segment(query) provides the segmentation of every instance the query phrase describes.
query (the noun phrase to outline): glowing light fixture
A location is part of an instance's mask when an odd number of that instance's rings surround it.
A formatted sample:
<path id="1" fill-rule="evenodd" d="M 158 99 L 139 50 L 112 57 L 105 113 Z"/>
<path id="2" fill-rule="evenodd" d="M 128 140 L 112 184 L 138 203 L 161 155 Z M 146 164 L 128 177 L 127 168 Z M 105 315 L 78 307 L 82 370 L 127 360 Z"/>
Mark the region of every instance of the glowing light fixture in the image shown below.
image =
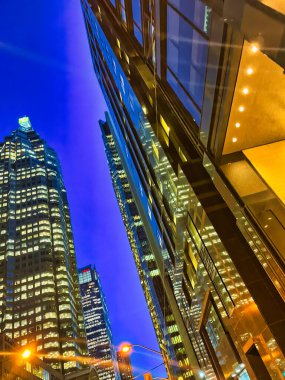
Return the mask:
<path id="1" fill-rule="evenodd" d="M 238 128 L 239 128 L 241 124 L 238 122 L 236 124 L 235 122 L 235 127 Z"/>
<path id="2" fill-rule="evenodd" d="M 245 88 L 243 88 L 242 92 L 245 96 L 246 95 L 249 93 L 249 90 L 246 86 Z"/>
<path id="3" fill-rule="evenodd" d="M 142 106 L 143 113 L 146 115 L 148 113 L 147 110 L 146 106 Z"/>
<path id="4" fill-rule="evenodd" d="M 252 75 L 253 74 L 253 70 L 250 66 L 249 68 L 247 68 L 246 72 L 248 75 Z"/>
<path id="5" fill-rule="evenodd" d="M 124 343 L 120 346 L 119 351 L 120 351 L 124 353 L 125 354 L 131 353 L 132 347 L 130 344 Z"/>
<path id="6" fill-rule="evenodd" d="M 24 359 L 27 359 L 31 357 L 32 353 L 30 349 L 26 349 L 21 353 L 21 357 Z"/>
<path id="7" fill-rule="evenodd" d="M 205 377 L 205 373 L 201 370 L 199 370 L 198 375 L 200 379 L 204 379 Z"/>
<path id="8" fill-rule="evenodd" d="M 239 109 L 238 107 L 239 112 L 244 112 L 245 108 L 244 106 L 239 106 Z"/>
<path id="9" fill-rule="evenodd" d="M 254 54 L 255 53 L 259 50 L 256 44 L 254 44 L 251 46 L 251 50 Z"/>
<path id="10" fill-rule="evenodd" d="M 235 137 L 233 137 L 232 140 L 233 143 L 237 142 L 237 138 Z"/>

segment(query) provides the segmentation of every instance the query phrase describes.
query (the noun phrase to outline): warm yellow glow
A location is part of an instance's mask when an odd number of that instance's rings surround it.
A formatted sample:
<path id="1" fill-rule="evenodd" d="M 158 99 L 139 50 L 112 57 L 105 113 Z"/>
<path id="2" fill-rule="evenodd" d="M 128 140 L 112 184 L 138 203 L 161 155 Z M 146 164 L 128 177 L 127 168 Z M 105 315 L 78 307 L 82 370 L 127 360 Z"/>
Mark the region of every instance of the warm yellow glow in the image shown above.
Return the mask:
<path id="1" fill-rule="evenodd" d="M 285 139 L 285 79 L 284 70 L 259 50 L 256 54 L 252 54 L 251 49 L 252 45 L 245 41 L 238 77 L 229 120 L 226 140 L 223 152 L 223 154 L 228 154 L 237 151 L 283 140 Z M 248 96 L 242 92 L 245 88 L 249 89 Z M 234 145 L 231 138 L 238 137 L 238 140 Z M 259 126 L 253 131 L 254 126 Z M 237 122 L 241 124 L 238 128 Z M 237 135 L 237 128 L 239 134 Z"/>
<path id="2" fill-rule="evenodd" d="M 232 140 L 233 143 L 237 142 L 237 138 L 235 137 L 233 137 Z"/>
<path id="3" fill-rule="evenodd" d="M 285 5 L 284 0 L 261 0 L 261 2 L 269 7 L 274 9 L 283 14 L 285 14 Z"/>
<path id="4" fill-rule="evenodd" d="M 163 117 L 160 115 L 160 122 L 164 130 L 167 135 L 168 136 L 169 136 L 170 128 L 167 124 Z"/>
<path id="5" fill-rule="evenodd" d="M 259 50 L 256 44 L 253 44 L 251 48 L 251 50 L 254 54 L 255 53 Z"/>
<path id="6" fill-rule="evenodd" d="M 240 123 L 238 121 L 236 124 L 235 122 L 235 127 L 238 128 L 240 127 Z"/>
<path id="7" fill-rule="evenodd" d="M 246 86 L 245 89 L 244 87 L 242 91 L 243 93 L 243 94 L 247 95 L 249 92 L 249 90 Z"/>
<path id="8" fill-rule="evenodd" d="M 27 359 L 31 357 L 30 356 L 32 355 L 32 353 L 30 349 L 25 349 L 22 353 L 21 355 L 23 359 Z"/>
<path id="9" fill-rule="evenodd" d="M 121 345 L 119 350 L 124 353 L 126 353 L 126 354 L 131 352 L 132 347 L 131 345 L 127 343 L 124 343 Z"/>
<path id="10" fill-rule="evenodd" d="M 285 140 L 273 143 L 244 150 L 243 151 L 244 154 L 259 175 L 267 185 L 285 205 L 285 173 L 284 169 L 285 161 Z"/>
<path id="11" fill-rule="evenodd" d="M 223 165 L 222 169 L 228 179 L 241 197 L 245 197 L 254 195 L 254 194 L 262 192 L 267 190 L 267 186 L 260 181 L 258 176 L 251 167 L 246 161 L 238 161 Z M 233 144 L 231 140 L 231 145 L 234 146 L 239 143 Z"/>

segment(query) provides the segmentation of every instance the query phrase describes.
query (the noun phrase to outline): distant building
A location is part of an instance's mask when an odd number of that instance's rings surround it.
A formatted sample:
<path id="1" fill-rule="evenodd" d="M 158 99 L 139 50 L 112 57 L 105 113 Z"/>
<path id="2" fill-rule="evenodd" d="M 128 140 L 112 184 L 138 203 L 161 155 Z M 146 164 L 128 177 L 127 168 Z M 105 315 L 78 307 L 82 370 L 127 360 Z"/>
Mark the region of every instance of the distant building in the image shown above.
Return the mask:
<path id="1" fill-rule="evenodd" d="M 112 336 L 106 301 L 102 290 L 99 277 L 94 267 L 90 265 L 78 270 L 84 323 L 87 342 L 88 353 L 91 358 L 91 364 L 93 364 L 98 374 L 99 380 L 111 380 L 118 379 L 118 374 L 117 370 L 115 352 L 112 345 Z"/>
<path id="2" fill-rule="evenodd" d="M 82 315 L 73 239 L 68 202 L 60 165 L 56 152 L 43 141 L 32 127 L 28 117 L 22 117 L 19 121 L 20 126 L 0 144 L 0 310 L 0 330 L 20 345 L 32 344 L 39 355 L 43 355 L 44 361 L 63 374 L 77 370 L 83 366 L 77 360 L 62 360 L 62 357 L 79 357 L 85 354 L 86 346 L 83 334 Z"/>
<path id="3" fill-rule="evenodd" d="M 121 380 L 133 380 L 133 373 L 132 366 L 130 360 L 130 355 L 127 354 L 120 351 L 118 351 L 117 354 L 117 360 L 120 374 Z"/>
<path id="4" fill-rule="evenodd" d="M 264 0 L 81 0 L 93 65 L 109 111 L 111 131 L 133 193 L 151 249 L 178 335 L 173 340 L 180 353 L 179 368 L 192 368 L 182 376 L 188 378 L 227 379 L 231 377 L 242 379 L 278 379 L 285 368 L 285 186 L 285 103 L 285 38 L 285 1 Z"/>

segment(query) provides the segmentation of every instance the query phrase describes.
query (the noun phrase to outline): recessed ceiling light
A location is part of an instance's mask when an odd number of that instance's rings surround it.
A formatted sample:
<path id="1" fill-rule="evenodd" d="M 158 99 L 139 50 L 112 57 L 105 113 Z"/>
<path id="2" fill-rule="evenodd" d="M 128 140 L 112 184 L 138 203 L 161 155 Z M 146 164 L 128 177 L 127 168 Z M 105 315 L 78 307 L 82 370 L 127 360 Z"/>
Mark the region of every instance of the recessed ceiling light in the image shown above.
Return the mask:
<path id="1" fill-rule="evenodd" d="M 236 124 L 235 122 L 235 127 L 238 128 L 240 127 L 240 123 L 238 121 Z"/>
<path id="2" fill-rule="evenodd" d="M 233 137 L 232 140 L 233 143 L 237 142 L 237 138 L 235 137 Z"/>
<path id="3" fill-rule="evenodd" d="M 258 48 L 256 44 L 253 44 L 251 47 L 251 51 L 254 53 L 256 53 L 258 50 Z"/>
<path id="4" fill-rule="evenodd" d="M 239 106 L 239 109 L 238 107 L 239 112 L 244 112 L 245 108 L 244 106 Z"/>
<path id="5" fill-rule="evenodd" d="M 253 70 L 250 66 L 246 71 L 248 75 L 249 75 L 253 74 Z"/>
<path id="6" fill-rule="evenodd" d="M 245 93 L 245 95 L 249 93 L 249 90 L 246 86 L 245 89 L 244 87 L 242 91 L 244 95 Z"/>

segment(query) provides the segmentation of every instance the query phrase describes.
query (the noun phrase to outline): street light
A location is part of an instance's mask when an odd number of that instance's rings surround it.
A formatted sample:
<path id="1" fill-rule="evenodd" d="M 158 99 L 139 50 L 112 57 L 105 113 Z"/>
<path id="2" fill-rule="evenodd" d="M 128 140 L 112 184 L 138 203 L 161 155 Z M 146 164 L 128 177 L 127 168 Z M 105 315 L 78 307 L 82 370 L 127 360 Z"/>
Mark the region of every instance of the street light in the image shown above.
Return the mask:
<path id="1" fill-rule="evenodd" d="M 161 352 L 148 347 L 138 344 L 123 343 L 118 350 L 124 353 L 129 353 L 131 352 L 133 347 L 139 347 L 152 352 L 157 354 L 161 356 L 163 356 L 163 354 Z"/>
<path id="2" fill-rule="evenodd" d="M 134 347 L 139 347 L 159 355 L 162 357 L 165 364 L 168 376 L 169 377 L 167 378 L 171 380 L 175 378 L 172 376 L 166 354 L 166 350 L 162 348 L 161 350 L 163 350 L 161 352 L 145 346 L 138 344 L 122 343 L 119 349 L 119 351 L 120 351 L 127 355 L 127 354 L 131 354 L 133 346 Z M 206 375 L 205 372 L 199 369 L 198 372 L 195 372 L 196 376 L 200 379 L 206 379 Z M 183 376 L 179 376 L 177 380 L 183 380 Z"/>
<path id="3" fill-rule="evenodd" d="M 29 359 L 31 357 L 32 353 L 33 352 L 29 349 L 25 349 L 21 354 L 21 358 L 25 360 Z"/>
<path id="4" fill-rule="evenodd" d="M 127 343 L 124 343 L 120 346 L 119 351 L 120 351 L 126 354 L 131 353 L 131 352 L 133 345 L 131 345 Z"/>
<path id="5" fill-rule="evenodd" d="M 138 347 L 149 351 L 159 355 L 162 357 L 165 364 L 169 379 L 172 379 L 168 361 L 164 351 L 166 350 L 162 349 L 162 352 L 153 349 L 143 345 L 138 344 L 122 343 L 119 349 L 119 351 L 125 354 L 129 354 L 132 352 L 132 348 L 134 347 Z"/>

